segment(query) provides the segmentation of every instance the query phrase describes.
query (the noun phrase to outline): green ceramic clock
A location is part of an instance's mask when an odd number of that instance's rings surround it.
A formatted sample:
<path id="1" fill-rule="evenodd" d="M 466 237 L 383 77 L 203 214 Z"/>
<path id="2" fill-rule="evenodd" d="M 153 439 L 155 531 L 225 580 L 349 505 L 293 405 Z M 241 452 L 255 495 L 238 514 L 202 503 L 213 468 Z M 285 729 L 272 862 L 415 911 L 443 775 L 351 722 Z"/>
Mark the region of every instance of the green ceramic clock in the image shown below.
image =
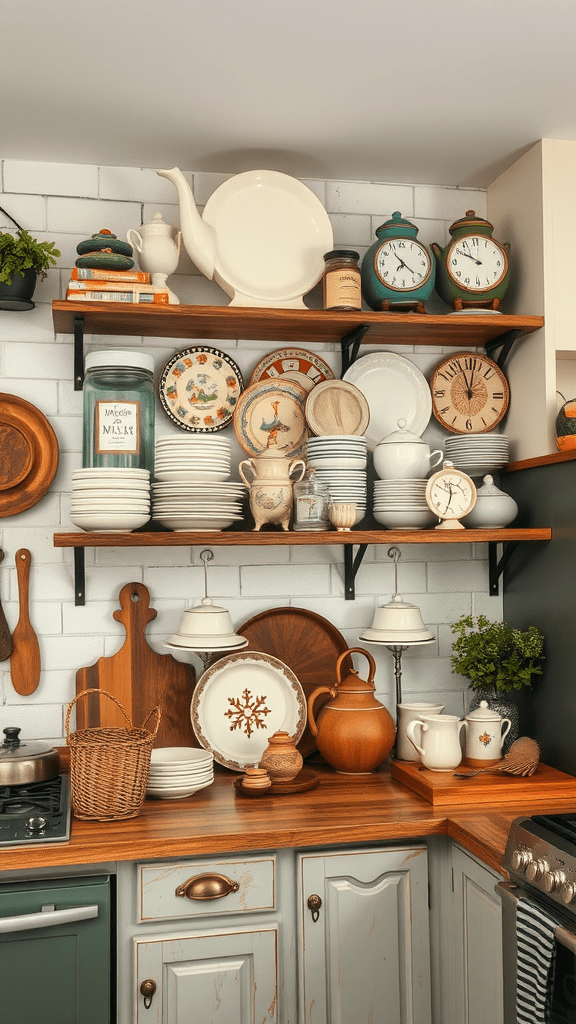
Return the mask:
<path id="1" fill-rule="evenodd" d="M 376 229 L 377 240 L 367 251 L 362 263 L 361 278 L 363 298 L 372 309 L 379 311 L 410 311 L 425 312 L 424 304 L 434 287 L 436 269 L 434 260 L 426 246 L 417 240 L 418 228 L 396 211 L 391 218 Z"/>
<path id="2" fill-rule="evenodd" d="M 452 224 L 449 230 L 453 240 L 443 249 L 434 242 L 431 247 L 437 260 L 436 289 L 440 298 L 457 311 L 464 310 L 469 307 L 497 310 L 509 284 L 509 244 L 496 241 L 492 236 L 493 226 L 490 222 L 476 215 L 473 210 L 469 210 L 464 217 Z"/>

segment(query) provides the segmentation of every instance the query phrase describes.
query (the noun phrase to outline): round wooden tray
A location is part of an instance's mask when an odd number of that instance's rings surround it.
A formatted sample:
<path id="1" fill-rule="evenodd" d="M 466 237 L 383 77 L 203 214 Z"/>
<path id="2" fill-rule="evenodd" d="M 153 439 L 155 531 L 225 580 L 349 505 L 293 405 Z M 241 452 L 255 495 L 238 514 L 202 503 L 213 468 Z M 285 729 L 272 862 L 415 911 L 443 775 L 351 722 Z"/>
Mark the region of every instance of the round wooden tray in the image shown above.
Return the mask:
<path id="1" fill-rule="evenodd" d="M 243 788 L 242 783 L 243 776 L 238 776 L 234 781 L 235 789 L 244 796 L 251 797 L 258 797 L 266 795 L 277 795 L 303 792 L 315 788 L 319 782 L 318 776 L 311 770 L 307 768 L 303 768 L 299 774 L 294 779 L 287 782 L 273 782 L 269 788 L 265 789 L 256 789 L 252 790 Z"/>
<path id="2" fill-rule="evenodd" d="M 43 413 L 34 406 L 18 396 L 0 392 L 0 517 L 12 516 L 29 508 L 38 502 L 48 490 L 55 476 L 59 459 L 59 445 L 53 429 Z"/>

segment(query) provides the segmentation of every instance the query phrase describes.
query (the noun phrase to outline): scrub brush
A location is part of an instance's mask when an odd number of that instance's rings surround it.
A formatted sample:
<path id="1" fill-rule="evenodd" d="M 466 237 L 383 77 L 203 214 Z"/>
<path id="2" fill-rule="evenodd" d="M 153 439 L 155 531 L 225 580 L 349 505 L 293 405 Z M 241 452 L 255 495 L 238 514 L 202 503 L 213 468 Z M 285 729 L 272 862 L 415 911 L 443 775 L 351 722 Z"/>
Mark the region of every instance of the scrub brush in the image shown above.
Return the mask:
<path id="1" fill-rule="evenodd" d="M 483 772 L 504 772 L 520 776 L 530 776 L 535 772 L 538 766 L 540 757 L 540 750 L 537 742 L 528 737 L 521 737 L 512 743 L 508 752 L 498 765 L 480 769 L 471 773 L 454 773 L 454 777 L 461 778 L 472 778 Z"/>

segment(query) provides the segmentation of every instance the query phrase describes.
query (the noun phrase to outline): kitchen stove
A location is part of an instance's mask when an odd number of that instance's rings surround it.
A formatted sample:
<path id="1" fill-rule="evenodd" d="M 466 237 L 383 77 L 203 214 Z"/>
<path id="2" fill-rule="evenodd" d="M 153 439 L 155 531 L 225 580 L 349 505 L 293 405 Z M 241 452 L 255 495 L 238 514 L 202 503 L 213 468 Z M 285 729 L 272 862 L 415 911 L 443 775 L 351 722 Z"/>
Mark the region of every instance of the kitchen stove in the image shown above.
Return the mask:
<path id="1" fill-rule="evenodd" d="M 70 832 L 70 798 L 69 781 L 67 775 L 60 775 L 52 779 L 18 785 L 0 786 L 0 846 L 26 845 L 69 840 Z"/>
<path id="2" fill-rule="evenodd" d="M 524 886 L 541 899 L 551 900 L 576 919 L 576 812 L 556 815 L 542 815 L 516 819 L 512 824 L 508 839 L 503 865 L 510 875 L 511 879 Z"/>

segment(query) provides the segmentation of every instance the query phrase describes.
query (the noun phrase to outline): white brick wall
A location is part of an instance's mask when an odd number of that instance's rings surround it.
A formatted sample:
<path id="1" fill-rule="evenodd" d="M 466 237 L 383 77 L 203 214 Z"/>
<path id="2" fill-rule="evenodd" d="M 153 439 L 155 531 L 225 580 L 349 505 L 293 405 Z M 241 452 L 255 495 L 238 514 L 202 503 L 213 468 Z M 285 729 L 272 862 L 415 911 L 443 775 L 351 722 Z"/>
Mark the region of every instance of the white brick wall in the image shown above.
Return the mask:
<path id="1" fill-rule="evenodd" d="M 74 695 L 76 670 L 120 649 L 125 630 L 112 617 L 121 587 L 131 581 L 145 582 L 158 615 L 146 631 L 151 647 L 163 654 L 162 641 L 177 628 L 182 609 L 198 602 L 205 592 L 200 548 L 86 549 L 86 606 L 74 606 L 72 551 L 53 547 L 53 532 L 71 529 L 68 514 L 71 472 L 81 464 L 82 396 L 72 388 L 73 356 L 70 336 L 54 336 L 50 302 L 63 295 L 79 241 L 106 226 L 123 239 L 128 228 L 137 228 L 159 209 L 169 223 L 180 224 L 176 189 L 152 169 L 103 167 L 0 160 L 0 205 L 38 237 L 54 240 L 63 253 L 57 267 L 35 291 L 36 309 L 22 313 L 0 311 L 0 391 L 23 396 L 47 414 L 60 442 L 60 464 L 50 492 L 36 506 L 17 516 L 0 518 L 0 544 L 6 556 L 0 567 L 0 594 L 10 628 L 18 619 L 18 595 L 14 556 L 20 546 L 32 551 L 31 619 L 40 639 L 42 678 L 36 694 L 21 698 L 12 688 L 8 662 L 0 664 L 0 728 L 18 724 L 26 736 L 60 740 L 63 734 L 65 705 Z M 371 622 L 376 606 L 391 600 L 395 574 L 385 546 L 368 548 L 356 578 L 356 601 L 344 601 L 342 550 L 336 545 L 324 547 L 216 547 L 208 575 L 210 595 L 229 609 L 236 626 L 265 609 L 292 604 L 322 614 L 339 628 L 350 646 L 363 646 L 358 636 Z M 406 599 L 417 604 L 439 641 L 430 647 L 405 652 L 403 660 L 403 697 L 442 701 L 448 712 L 462 715 L 467 706 L 466 680 L 450 672 L 450 624 L 464 612 L 484 612 L 494 619 L 502 614 L 501 599 L 487 596 L 487 548 L 482 545 L 404 545 L 398 584 Z M 374 239 L 374 229 L 396 209 L 416 221 L 423 241 L 446 244 L 450 223 L 471 208 L 485 214 L 485 192 L 398 183 L 324 181 L 317 179 L 305 181 L 325 205 L 333 223 L 336 244 L 354 245 L 362 254 Z M 183 302 L 227 304 L 228 298 L 215 283 L 206 281 L 184 252 L 177 272 L 169 282 Z M 88 336 L 85 349 L 137 346 L 155 354 L 157 370 L 185 341 Z M 276 342 L 244 343 L 233 340 L 217 343 L 238 361 L 247 380 L 262 354 L 280 346 Z M 393 658 L 388 651 L 366 645 L 376 660 L 378 695 L 394 711 Z M 228 174 L 185 172 L 201 207 Z M 397 347 L 428 374 L 443 350 Z M 321 352 L 338 374 L 340 356 L 334 345 Z M 158 405 L 158 432 L 170 433 L 171 427 Z M 438 433 L 432 423 L 424 436 L 436 448 Z M 319 288 L 306 301 L 314 308 L 321 304 Z M 0 213 L 0 230 L 12 230 L 11 221 Z M 195 655 L 181 654 L 180 658 L 202 667 Z M 236 445 L 236 463 L 245 455 Z"/>

